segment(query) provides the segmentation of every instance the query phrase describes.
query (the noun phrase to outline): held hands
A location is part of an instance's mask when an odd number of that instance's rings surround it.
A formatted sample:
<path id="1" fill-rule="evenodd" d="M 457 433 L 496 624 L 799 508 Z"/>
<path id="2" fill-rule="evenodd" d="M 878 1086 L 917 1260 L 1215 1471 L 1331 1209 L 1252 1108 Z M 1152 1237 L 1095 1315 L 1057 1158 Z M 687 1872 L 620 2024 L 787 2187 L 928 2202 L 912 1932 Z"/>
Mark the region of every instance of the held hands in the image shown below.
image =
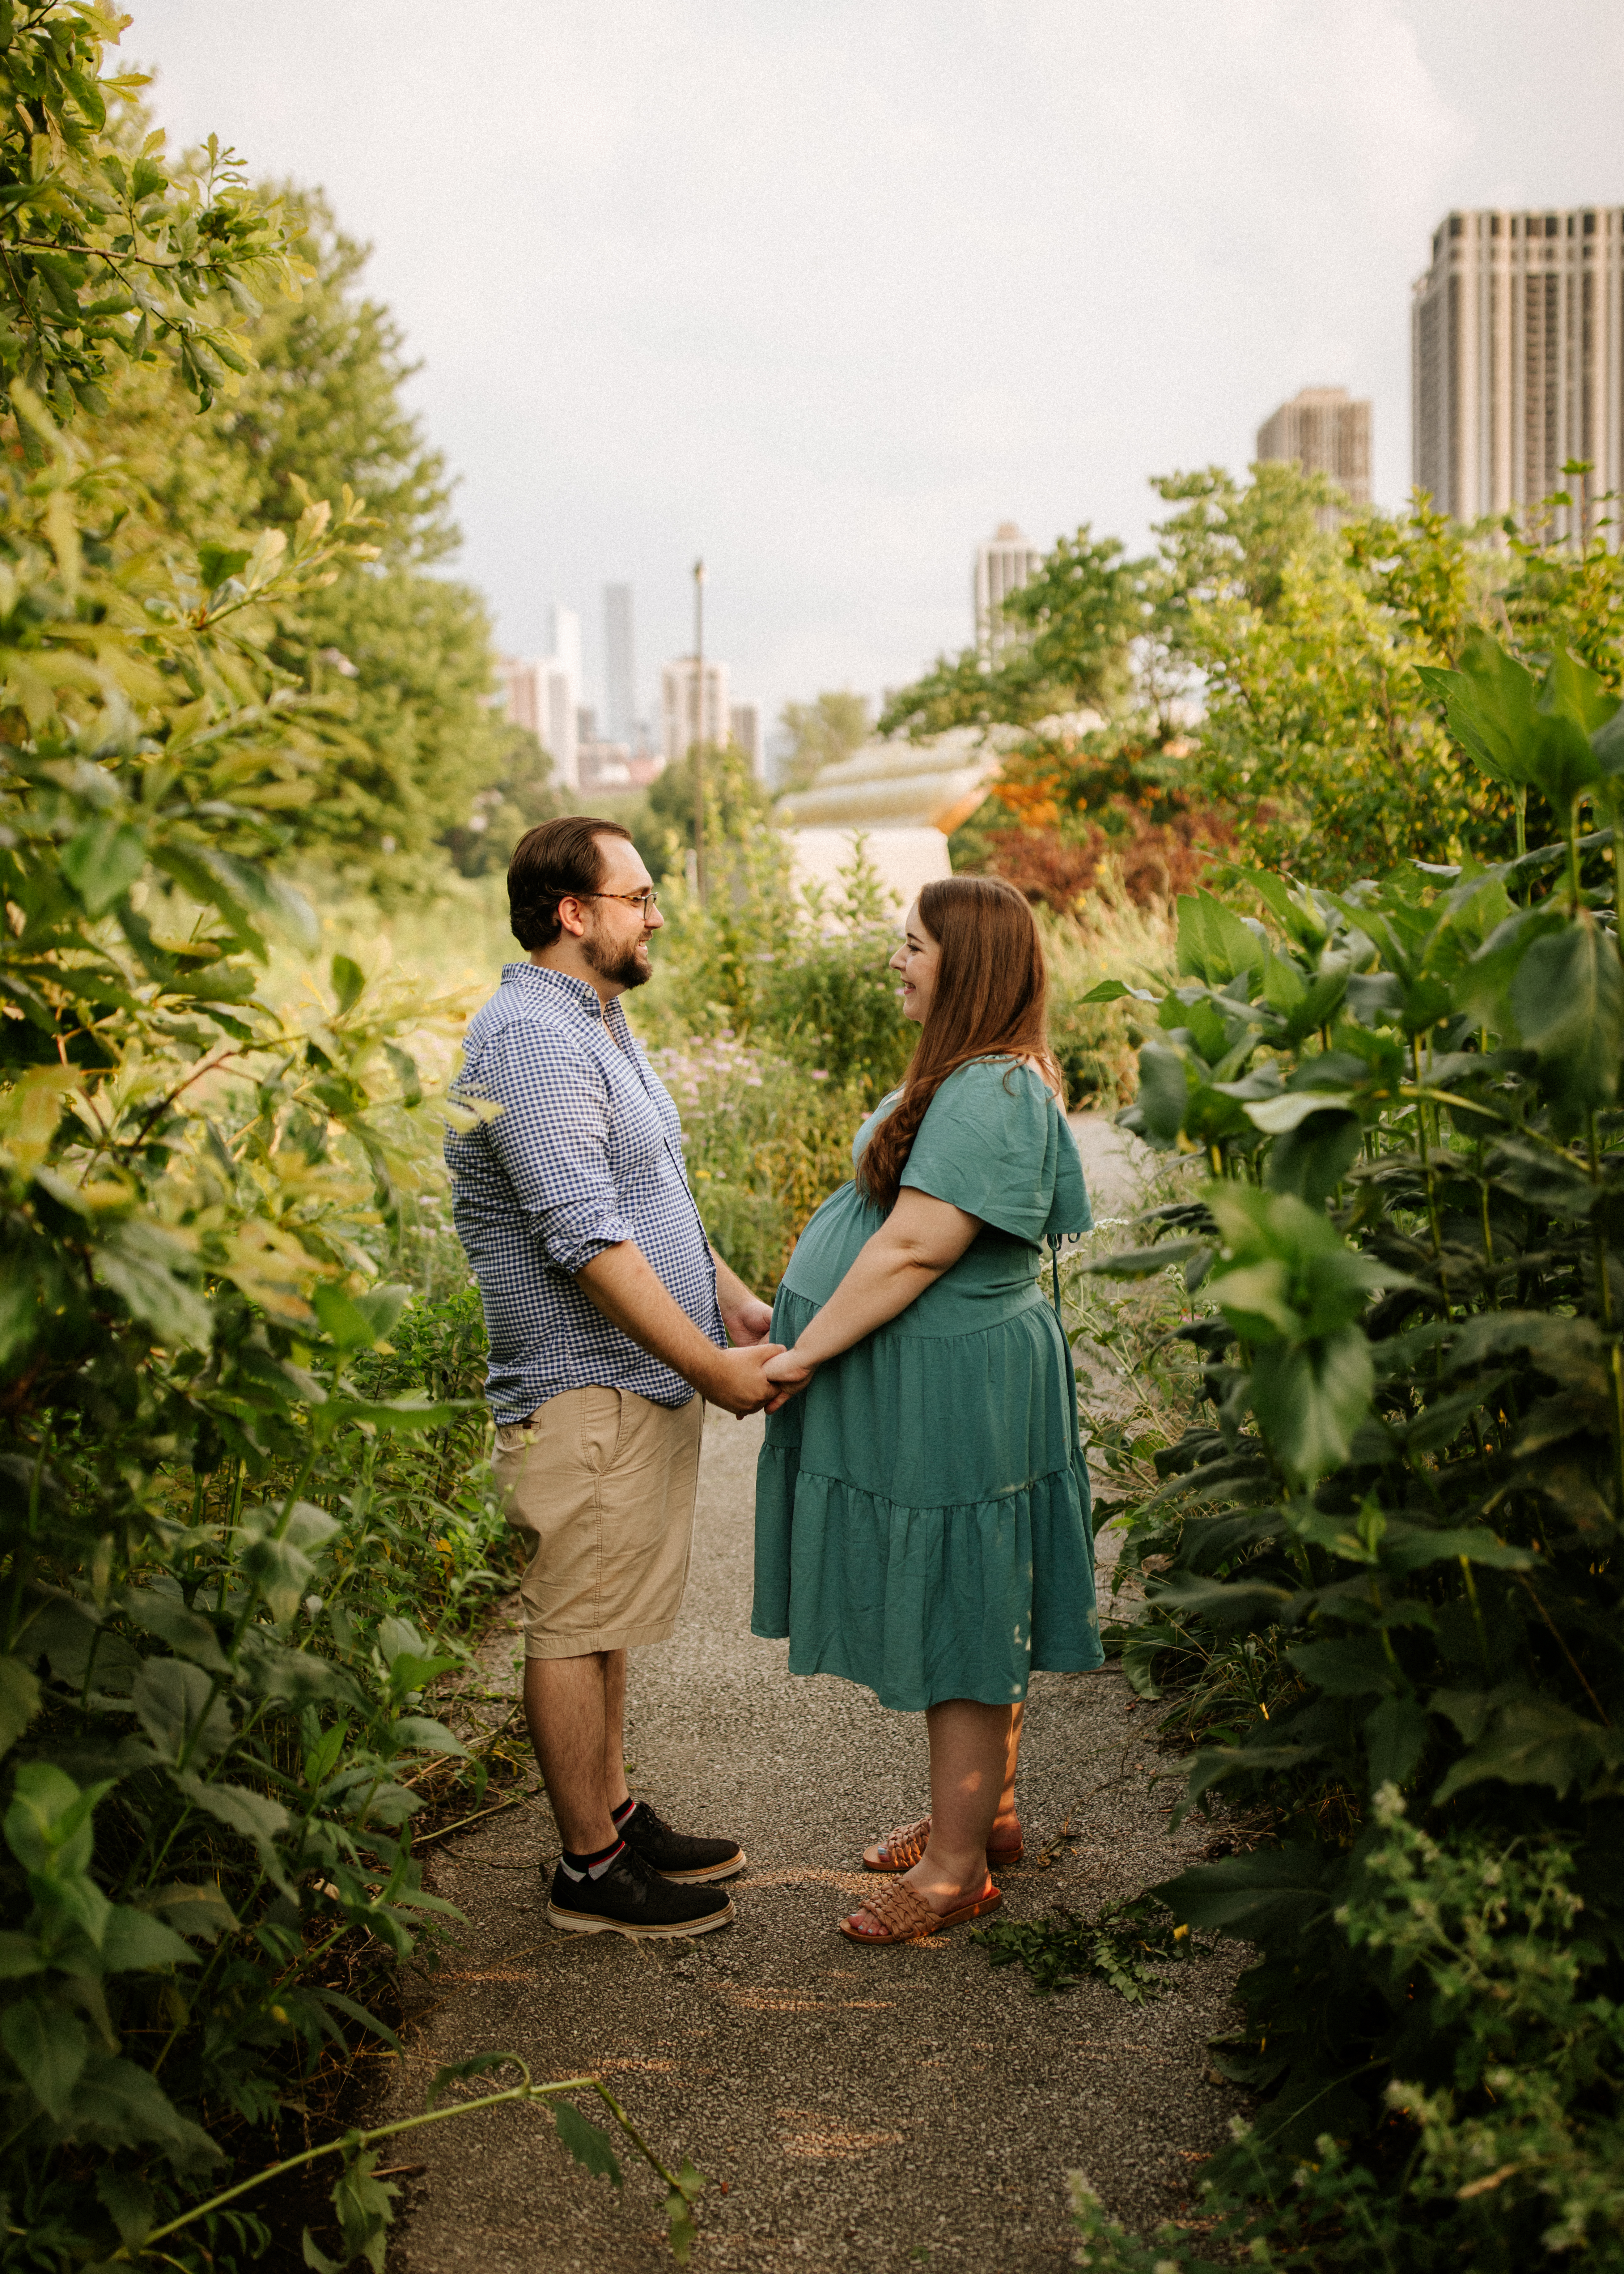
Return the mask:
<path id="1" fill-rule="evenodd" d="M 767 1378 L 767 1365 L 779 1356 L 784 1346 L 761 1341 L 750 1346 L 718 1351 L 706 1379 L 698 1384 L 707 1399 L 741 1418 L 765 1409 L 771 1410 L 779 1395 L 775 1384 Z"/>
<path id="2" fill-rule="evenodd" d="M 806 1388 L 816 1369 L 816 1363 L 804 1358 L 797 1349 L 781 1349 L 763 1367 L 763 1374 L 778 1393 L 766 1410 L 775 1412 Z"/>

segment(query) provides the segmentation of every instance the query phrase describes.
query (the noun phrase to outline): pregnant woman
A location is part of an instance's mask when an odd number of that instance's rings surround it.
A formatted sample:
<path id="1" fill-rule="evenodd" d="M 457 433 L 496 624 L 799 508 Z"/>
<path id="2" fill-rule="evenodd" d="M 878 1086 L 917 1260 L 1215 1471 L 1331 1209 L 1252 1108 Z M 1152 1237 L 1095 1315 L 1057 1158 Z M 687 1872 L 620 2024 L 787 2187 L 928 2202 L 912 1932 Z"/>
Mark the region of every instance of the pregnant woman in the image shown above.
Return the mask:
<path id="1" fill-rule="evenodd" d="M 832 1673 L 871 1688 L 884 1706 L 928 1716 L 931 1816 L 891 1835 L 864 1859 L 887 1879 L 840 1929 L 851 1940 L 878 1946 L 915 1939 L 996 1908 L 987 1855 L 1002 1799 L 1006 1820 L 993 1854 L 1019 1849 L 1010 1796 L 1020 1712 L 1032 1669 L 1084 1671 L 1101 1666 L 1086 1480 L 1069 1348 L 1039 1279 L 1045 1239 L 1089 1228 L 1089 1204 L 1045 1028 L 1046 978 L 1037 928 L 1024 898 L 1001 880 L 965 877 L 929 884 L 909 912 L 897 957 L 905 1015 L 922 1028 L 904 1082 L 857 1131 L 854 1177 L 815 1214 L 798 1243 L 776 1300 L 771 1337 L 787 1346 L 764 1370 L 789 1396 L 771 1416 L 758 1471 L 754 1633 L 789 1638 L 793 1673 Z"/>

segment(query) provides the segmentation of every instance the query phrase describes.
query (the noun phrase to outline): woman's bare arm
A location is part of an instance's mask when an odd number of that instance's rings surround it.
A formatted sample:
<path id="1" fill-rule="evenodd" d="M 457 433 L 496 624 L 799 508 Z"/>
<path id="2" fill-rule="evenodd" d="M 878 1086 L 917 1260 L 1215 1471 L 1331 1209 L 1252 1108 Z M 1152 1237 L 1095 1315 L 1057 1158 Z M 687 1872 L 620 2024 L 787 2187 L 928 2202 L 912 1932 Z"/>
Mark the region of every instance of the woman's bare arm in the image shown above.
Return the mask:
<path id="1" fill-rule="evenodd" d="M 884 1224 L 866 1242 L 828 1302 L 815 1316 L 792 1349 L 770 1361 L 763 1372 L 790 1394 L 804 1386 L 817 1366 L 847 1350 L 898 1315 L 962 1257 L 981 1228 L 981 1220 L 919 1190 L 905 1186 Z"/>

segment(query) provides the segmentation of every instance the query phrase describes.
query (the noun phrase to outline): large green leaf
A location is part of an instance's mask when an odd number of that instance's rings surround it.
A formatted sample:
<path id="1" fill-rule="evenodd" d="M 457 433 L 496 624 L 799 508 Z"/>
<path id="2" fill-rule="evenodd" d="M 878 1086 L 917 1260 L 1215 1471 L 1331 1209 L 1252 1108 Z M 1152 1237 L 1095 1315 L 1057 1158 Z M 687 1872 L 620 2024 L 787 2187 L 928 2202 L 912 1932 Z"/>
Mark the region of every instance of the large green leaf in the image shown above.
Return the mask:
<path id="1" fill-rule="evenodd" d="M 0 1659 L 0 1755 L 11 1750 L 40 1707 L 41 1697 L 37 1678 L 28 1667 L 17 1658 Z"/>
<path id="2" fill-rule="evenodd" d="M 1439 1807 L 1466 1788 L 1492 1780 L 1513 1785 L 1544 1785 L 1562 1797 L 1576 1784 L 1587 1783 L 1604 1762 L 1616 1766 L 1624 1755 L 1624 1743 L 1618 1731 L 1607 1729 L 1561 1704 L 1558 1698 L 1530 1691 L 1495 1707 L 1485 1735 L 1452 1767 L 1433 1796 Z"/>
<path id="3" fill-rule="evenodd" d="M 44 1759 L 26 1762 L 16 1770 L 12 1800 L 4 1819 L 4 1836 L 13 1856 L 32 1874 L 49 1876 L 81 1874 L 88 1868 L 94 1851 L 93 1809 L 113 1787 L 113 1779 L 83 1788 L 55 1764 Z"/>
<path id="4" fill-rule="evenodd" d="M 553 2103 L 553 2112 L 559 2140 L 574 2159 L 594 2174 L 608 2177 L 616 2187 L 622 2184 L 622 2174 L 610 2142 L 601 2128 L 589 2121 L 571 2103 L 561 2099 Z"/>
<path id="5" fill-rule="evenodd" d="M 211 1307 L 191 1282 L 197 1263 L 186 1246 L 156 1224 L 132 1217 L 109 1226 L 96 1248 L 93 1268 L 97 1281 L 121 1297 L 132 1314 L 169 1348 L 208 1349 L 214 1334 Z"/>
<path id="6" fill-rule="evenodd" d="M 133 1688 L 132 1703 L 158 1756 L 166 1763 L 199 1768 L 230 1744 L 235 1733 L 229 1704 L 207 1673 L 199 1666 L 172 1658 L 147 1660 Z"/>
<path id="7" fill-rule="evenodd" d="M 96 2054 L 88 2062 L 72 2098 L 70 2135 L 76 2139 L 105 2146 L 160 2151 L 181 2173 L 196 2174 L 222 2159 L 222 2151 L 199 2126 L 177 2110 L 149 2070 L 131 2059 Z"/>
<path id="8" fill-rule="evenodd" d="M 1618 1093 L 1620 1048 L 1624 1046 L 1624 990 L 1617 941 L 1585 910 L 1560 930 L 1536 940 L 1524 954 L 1510 983 L 1508 1000 L 1523 1043 L 1539 1055 L 1542 1074 L 1555 1100 L 1571 1115 L 1581 1115 L 1605 1104 Z"/>
<path id="9" fill-rule="evenodd" d="M 1177 900 L 1177 967 L 1180 972 L 1199 977 L 1210 985 L 1222 987 L 1244 972 L 1261 975 L 1268 956 L 1267 944 L 1259 929 L 1242 920 L 1211 894 L 1202 890 L 1193 896 L 1180 895 Z"/>
<path id="10" fill-rule="evenodd" d="M 1251 1382 L 1252 1404 L 1266 1437 L 1289 1474 L 1305 1484 L 1331 1473 L 1348 1459 L 1353 1434 L 1368 1410 L 1376 1376 L 1369 1343 L 1358 1326 L 1350 1325 L 1329 1335 L 1288 1345 L 1273 1344 L 1255 1353 Z"/>
<path id="11" fill-rule="evenodd" d="M 10 2005 L 0 2017 L 0 2041 L 34 2097 L 56 2123 L 64 2124 L 74 2108 L 75 2091 L 89 2056 L 90 2042 L 85 2024 L 69 2007 L 45 1998 L 30 1996 Z"/>
<path id="12" fill-rule="evenodd" d="M 1255 1851 L 1184 1871 L 1149 1889 L 1181 1921 L 1199 1929 L 1227 1932 L 1243 1940 L 1258 1940 L 1279 1930 L 1297 1933 L 1330 1910 L 1342 1865 L 1336 1855 L 1299 1842 L 1279 1848 Z"/>
<path id="13" fill-rule="evenodd" d="M 60 870 L 93 918 L 102 916 L 127 892 L 147 866 L 147 843 L 141 831 L 107 813 L 84 824 L 62 850 Z"/>

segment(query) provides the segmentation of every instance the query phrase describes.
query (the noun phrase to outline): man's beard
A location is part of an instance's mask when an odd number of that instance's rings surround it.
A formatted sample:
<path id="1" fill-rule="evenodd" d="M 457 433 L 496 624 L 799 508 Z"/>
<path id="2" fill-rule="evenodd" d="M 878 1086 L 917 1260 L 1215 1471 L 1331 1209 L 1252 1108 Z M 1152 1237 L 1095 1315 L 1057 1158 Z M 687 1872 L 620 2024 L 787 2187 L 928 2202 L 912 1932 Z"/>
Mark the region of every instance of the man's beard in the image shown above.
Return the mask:
<path id="1" fill-rule="evenodd" d="M 640 941 L 619 951 L 593 934 L 583 937 L 582 951 L 585 960 L 597 975 L 626 989 L 635 988 L 651 980 L 652 971 L 645 944 Z"/>

